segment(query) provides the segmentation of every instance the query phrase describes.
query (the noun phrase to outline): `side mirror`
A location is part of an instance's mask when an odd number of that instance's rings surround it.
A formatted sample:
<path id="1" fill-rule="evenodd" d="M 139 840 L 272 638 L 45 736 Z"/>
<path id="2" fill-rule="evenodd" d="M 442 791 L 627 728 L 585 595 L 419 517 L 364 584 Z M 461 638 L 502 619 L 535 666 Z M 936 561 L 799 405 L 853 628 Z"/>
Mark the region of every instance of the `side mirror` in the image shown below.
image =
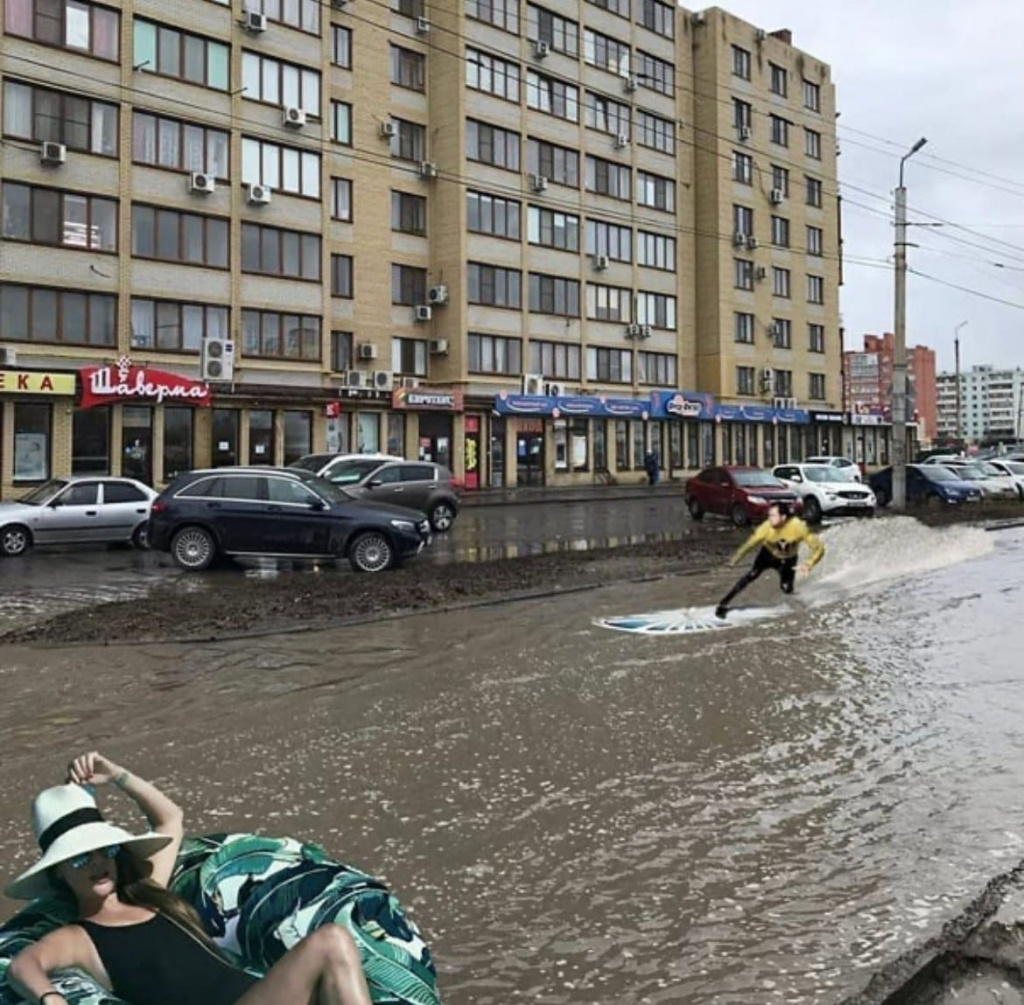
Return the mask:
<path id="1" fill-rule="evenodd" d="M 367 486 L 368 488 L 372 489 L 380 487 L 384 484 L 383 480 L 378 478 L 370 480 Z"/>
<path id="2" fill-rule="evenodd" d="M 326 504 L 324 500 L 320 498 L 317 498 L 310 502 L 309 506 L 310 510 L 319 511 L 326 509 Z"/>
<path id="3" fill-rule="evenodd" d="M 804 481 L 803 476 L 799 473 L 794 473 L 789 480 L 796 482 L 802 483 Z"/>
<path id="4" fill-rule="evenodd" d="M 47 503 L 48 508 L 52 508 L 54 509 L 58 508 L 63 504 L 60 498 L 56 498 Z"/>

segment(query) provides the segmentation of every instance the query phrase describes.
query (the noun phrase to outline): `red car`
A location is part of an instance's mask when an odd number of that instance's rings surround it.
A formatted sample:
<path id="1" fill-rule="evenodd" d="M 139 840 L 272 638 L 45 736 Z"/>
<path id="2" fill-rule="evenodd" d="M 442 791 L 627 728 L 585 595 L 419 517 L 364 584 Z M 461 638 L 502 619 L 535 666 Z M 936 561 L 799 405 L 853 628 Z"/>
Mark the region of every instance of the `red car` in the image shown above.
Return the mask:
<path id="1" fill-rule="evenodd" d="M 686 504 L 693 519 L 700 520 L 707 513 L 728 516 L 736 526 L 745 526 L 766 516 L 770 505 L 777 502 L 788 502 L 794 513 L 799 514 L 803 508 L 802 500 L 796 493 L 769 472 L 755 467 L 718 466 L 706 469 L 686 482 Z"/>

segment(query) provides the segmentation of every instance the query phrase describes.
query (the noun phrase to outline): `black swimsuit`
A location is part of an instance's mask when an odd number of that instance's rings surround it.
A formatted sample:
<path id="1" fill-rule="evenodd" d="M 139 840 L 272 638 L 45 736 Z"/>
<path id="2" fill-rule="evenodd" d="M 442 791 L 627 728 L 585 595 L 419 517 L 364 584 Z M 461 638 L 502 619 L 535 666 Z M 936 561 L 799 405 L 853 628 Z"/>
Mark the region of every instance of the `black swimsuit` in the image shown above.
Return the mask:
<path id="1" fill-rule="evenodd" d="M 133 1005 L 233 1005 L 259 980 L 237 968 L 177 923 L 159 913 L 147 921 L 123 926 L 109 926 L 87 921 L 77 922 L 89 935 L 112 983 L 114 993 Z"/>

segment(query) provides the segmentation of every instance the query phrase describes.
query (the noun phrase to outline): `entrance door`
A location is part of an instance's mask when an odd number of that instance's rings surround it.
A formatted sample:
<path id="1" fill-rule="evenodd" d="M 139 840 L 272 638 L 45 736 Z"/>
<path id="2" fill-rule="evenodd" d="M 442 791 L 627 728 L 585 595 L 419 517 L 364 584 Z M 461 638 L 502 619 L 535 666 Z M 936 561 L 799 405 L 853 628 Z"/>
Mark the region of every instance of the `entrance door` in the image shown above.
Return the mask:
<path id="1" fill-rule="evenodd" d="M 254 466 L 263 465 L 274 466 L 276 462 L 274 446 L 275 442 L 274 429 L 274 413 L 269 410 L 249 410 L 249 464 Z"/>
<path id="2" fill-rule="evenodd" d="M 517 433 L 517 486 L 521 487 L 536 486 L 544 486 L 544 432 L 524 431 L 520 429 Z"/>
<path id="3" fill-rule="evenodd" d="M 122 475 L 152 485 L 152 409 L 148 407 L 124 406 L 122 412 Z"/>
<path id="4" fill-rule="evenodd" d="M 419 429 L 420 443 L 419 460 L 435 462 L 451 470 L 452 466 L 451 448 L 453 433 L 453 418 L 450 414 L 430 413 L 420 414 Z"/>

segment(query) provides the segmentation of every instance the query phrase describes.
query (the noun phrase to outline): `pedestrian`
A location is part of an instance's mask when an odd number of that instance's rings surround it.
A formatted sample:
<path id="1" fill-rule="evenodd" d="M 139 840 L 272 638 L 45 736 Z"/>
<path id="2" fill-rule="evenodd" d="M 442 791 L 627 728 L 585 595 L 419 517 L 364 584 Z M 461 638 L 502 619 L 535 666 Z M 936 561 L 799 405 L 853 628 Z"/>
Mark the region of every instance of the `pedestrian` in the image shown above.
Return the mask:
<path id="1" fill-rule="evenodd" d="M 333 923 L 322 926 L 289 951 L 260 980 L 230 963 L 210 940 L 192 906 L 167 888 L 184 833 L 182 811 L 153 785 L 126 771 L 99 753 L 91 752 L 75 758 L 69 765 L 67 783 L 41 792 L 33 804 L 33 825 L 41 851 L 40 859 L 6 888 L 8 897 L 30 899 L 61 891 L 74 895 L 79 920 L 56 929 L 20 952 L 11 962 L 6 977 L 23 996 L 42 1005 L 66 1005 L 65 997 L 52 986 L 50 972 L 80 967 L 116 996 L 137 1005 L 296 1005 L 372 1005 L 357 946 L 348 932 Z M 104 820 L 88 787 L 112 785 L 132 798 L 152 828 L 144 834 L 133 834 Z"/>
<path id="2" fill-rule="evenodd" d="M 648 450 L 644 457 L 644 466 L 648 479 L 648 483 L 652 486 L 658 483 L 660 475 L 660 463 L 659 458 L 656 452 L 652 450 Z"/>
<path id="3" fill-rule="evenodd" d="M 785 594 L 793 593 L 796 572 L 806 575 L 824 557 L 825 549 L 819 537 L 812 533 L 804 521 L 794 516 L 788 503 L 778 501 L 769 507 L 767 519 L 757 528 L 731 558 L 729 566 L 734 567 L 751 551 L 760 546 L 752 568 L 740 578 L 716 608 L 716 617 L 726 619 L 729 603 L 767 569 L 776 569 L 780 577 L 780 587 Z M 797 569 L 800 543 L 806 544 L 810 552 L 806 561 Z"/>

